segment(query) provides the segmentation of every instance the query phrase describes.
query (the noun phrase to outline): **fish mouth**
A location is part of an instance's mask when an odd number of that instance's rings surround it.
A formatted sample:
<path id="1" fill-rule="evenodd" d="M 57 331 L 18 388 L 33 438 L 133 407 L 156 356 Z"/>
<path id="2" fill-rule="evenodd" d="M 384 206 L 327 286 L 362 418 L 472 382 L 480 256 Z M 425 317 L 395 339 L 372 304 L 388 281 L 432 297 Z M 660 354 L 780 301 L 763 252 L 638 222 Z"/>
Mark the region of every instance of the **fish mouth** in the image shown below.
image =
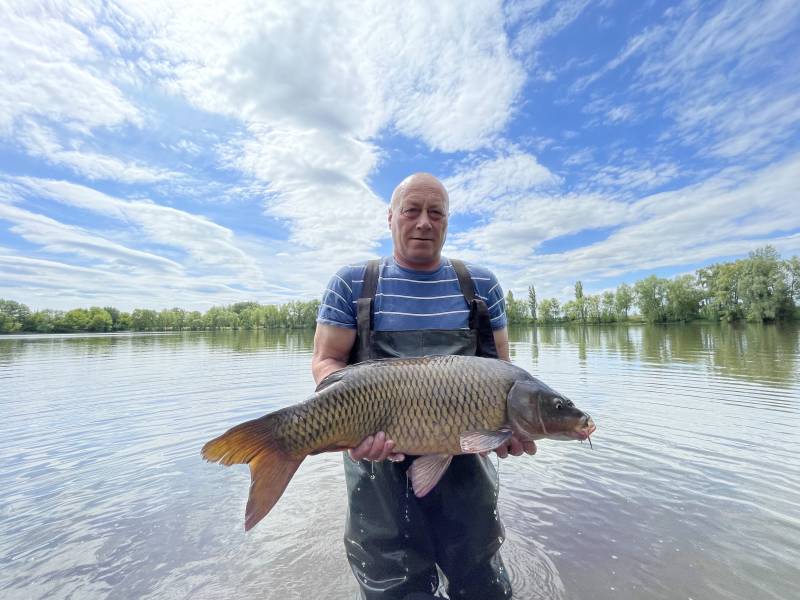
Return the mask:
<path id="1" fill-rule="evenodd" d="M 581 440 L 581 441 L 589 439 L 589 438 L 596 429 L 596 427 L 590 417 L 588 421 L 582 428 L 573 431 L 566 434 L 569 438 Z"/>

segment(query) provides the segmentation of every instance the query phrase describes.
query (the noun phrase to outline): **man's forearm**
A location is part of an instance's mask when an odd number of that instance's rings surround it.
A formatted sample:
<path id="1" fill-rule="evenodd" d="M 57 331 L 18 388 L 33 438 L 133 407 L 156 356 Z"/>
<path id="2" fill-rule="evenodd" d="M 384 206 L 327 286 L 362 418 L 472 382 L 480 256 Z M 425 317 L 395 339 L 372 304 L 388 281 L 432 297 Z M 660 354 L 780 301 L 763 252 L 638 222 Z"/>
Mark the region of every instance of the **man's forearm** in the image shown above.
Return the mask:
<path id="1" fill-rule="evenodd" d="M 316 384 L 318 384 L 328 375 L 347 366 L 346 362 L 331 358 L 312 361 L 312 373 Z"/>

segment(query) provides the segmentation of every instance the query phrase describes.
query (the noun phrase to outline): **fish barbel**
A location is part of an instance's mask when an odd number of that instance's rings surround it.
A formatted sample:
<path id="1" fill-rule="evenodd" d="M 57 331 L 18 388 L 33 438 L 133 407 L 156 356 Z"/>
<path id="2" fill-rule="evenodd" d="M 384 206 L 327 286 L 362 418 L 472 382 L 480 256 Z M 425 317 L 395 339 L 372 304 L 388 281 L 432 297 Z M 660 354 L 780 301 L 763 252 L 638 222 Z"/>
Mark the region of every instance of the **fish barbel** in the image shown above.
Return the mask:
<path id="1" fill-rule="evenodd" d="M 356 447 L 365 437 L 383 430 L 395 443 L 394 452 L 419 456 L 408 470 L 415 496 L 421 497 L 428 493 L 442 477 L 454 455 L 494 450 L 514 435 L 523 440 L 533 440 L 545 438 L 588 439 L 595 428 L 592 418 L 575 407 L 573 403 L 524 370 L 502 360 L 469 356 L 429 356 L 420 358 L 393 358 L 362 362 L 332 373 L 319 384 L 314 394 L 306 400 L 236 426 L 204 445 L 202 455 L 206 460 L 227 465 L 247 463 L 251 471 L 251 483 L 244 528 L 249 530 L 268 513 L 279 499 L 300 464 L 307 455 Z"/>

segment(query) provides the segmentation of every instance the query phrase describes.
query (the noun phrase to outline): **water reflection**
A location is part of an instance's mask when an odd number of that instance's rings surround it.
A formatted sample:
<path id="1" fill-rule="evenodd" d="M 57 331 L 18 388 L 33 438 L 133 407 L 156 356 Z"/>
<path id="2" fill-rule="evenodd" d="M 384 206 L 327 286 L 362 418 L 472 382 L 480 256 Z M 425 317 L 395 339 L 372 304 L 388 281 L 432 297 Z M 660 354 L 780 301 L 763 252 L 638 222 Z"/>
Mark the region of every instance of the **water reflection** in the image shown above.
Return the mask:
<path id="1" fill-rule="evenodd" d="M 527 347 L 535 367 L 541 348 L 573 348 L 580 364 L 585 363 L 588 355 L 599 352 L 642 363 L 667 365 L 679 363 L 705 365 L 723 375 L 777 384 L 794 385 L 800 351 L 800 328 L 795 324 L 774 325 L 746 324 L 702 324 L 672 325 L 588 326 L 573 325 L 564 327 L 513 327 L 508 331 L 513 358 L 517 356 L 520 345 Z"/>

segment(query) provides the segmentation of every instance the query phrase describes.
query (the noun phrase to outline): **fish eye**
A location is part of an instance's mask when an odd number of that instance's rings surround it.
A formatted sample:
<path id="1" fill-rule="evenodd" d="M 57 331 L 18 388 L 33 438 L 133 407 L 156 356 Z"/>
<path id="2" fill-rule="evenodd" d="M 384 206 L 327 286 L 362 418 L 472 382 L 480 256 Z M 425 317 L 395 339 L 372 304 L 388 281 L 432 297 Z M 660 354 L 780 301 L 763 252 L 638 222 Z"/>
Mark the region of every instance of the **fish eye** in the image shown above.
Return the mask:
<path id="1" fill-rule="evenodd" d="M 563 405 L 561 401 L 557 401 L 555 406 L 557 410 L 561 410 Z"/>

